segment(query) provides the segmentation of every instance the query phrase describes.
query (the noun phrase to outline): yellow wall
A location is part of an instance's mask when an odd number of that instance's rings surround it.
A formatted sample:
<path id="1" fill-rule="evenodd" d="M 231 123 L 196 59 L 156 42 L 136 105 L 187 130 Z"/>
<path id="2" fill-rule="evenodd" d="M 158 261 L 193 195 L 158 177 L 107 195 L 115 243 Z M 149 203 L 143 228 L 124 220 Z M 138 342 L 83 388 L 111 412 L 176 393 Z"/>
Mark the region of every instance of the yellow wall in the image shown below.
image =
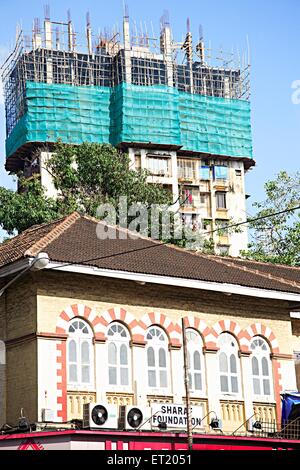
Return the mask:
<path id="1" fill-rule="evenodd" d="M 35 333 L 55 333 L 57 322 L 60 314 L 66 307 L 78 303 L 91 307 L 99 314 L 113 307 L 122 307 L 139 319 L 144 315 L 153 311 L 158 311 L 174 321 L 180 322 L 181 317 L 189 315 L 198 317 L 206 322 L 209 326 L 213 326 L 218 320 L 232 319 L 243 329 L 258 321 L 272 329 L 278 341 L 280 353 L 292 354 L 299 341 L 299 335 L 292 336 L 288 302 L 233 295 L 229 296 L 224 294 L 197 290 L 155 285 L 140 285 L 131 281 L 116 280 L 76 274 L 43 271 L 39 273 L 29 273 L 21 282 L 17 283 L 0 300 L 0 333 L 7 341 L 7 422 L 15 425 L 20 414 L 20 406 L 24 407 L 25 415 L 33 421 L 37 421 L 37 350 Z M 2 320 L 6 311 L 6 327 Z M 21 342 L 16 341 L 17 338 L 23 338 Z"/>
<path id="2" fill-rule="evenodd" d="M 157 311 L 180 323 L 181 316 L 192 315 L 202 319 L 210 326 L 222 319 L 232 319 L 243 329 L 256 322 L 260 322 L 272 329 L 279 343 L 280 352 L 286 354 L 292 354 L 293 350 L 291 328 L 288 303 L 283 301 L 264 299 L 242 296 L 230 296 L 220 293 L 155 285 L 147 285 L 143 286 L 131 281 L 118 280 L 62 273 L 47 273 L 47 281 L 39 284 L 38 289 L 38 332 L 54 333 L 59 315 L 67 306 L 78 303 L 83 303 L 93 309 L 99 314 L 110 308 L 120 306 L 131 313 L 139 320 L 146 313 Z"/>
<path id="3" fill-rule="evenodd" d="M 36 340 L 13 345 L 7 348 L 7 366 L 6 370 L 7 380 L 7 405 L 6 410 L 7 414 L 6 418 L 7 424 L 16 425 L 21 412 L 20 407 L 24 407 L 24 415 L 32 422 L 37 421 L 37 359 Z"/>

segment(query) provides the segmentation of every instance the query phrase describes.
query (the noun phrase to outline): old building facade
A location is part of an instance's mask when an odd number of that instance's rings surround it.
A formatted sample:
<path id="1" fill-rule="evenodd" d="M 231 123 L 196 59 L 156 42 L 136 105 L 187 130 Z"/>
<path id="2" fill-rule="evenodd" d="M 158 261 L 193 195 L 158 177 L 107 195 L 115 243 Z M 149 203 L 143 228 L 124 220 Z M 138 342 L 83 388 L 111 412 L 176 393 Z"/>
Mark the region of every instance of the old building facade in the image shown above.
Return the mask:
<path id="1" fill-rule="evenodd" d="M 299 273 L 297 269 L 271 266 L 258 263 L 186 253 L 178 249 L 157 244 L 141 255 L 129 254 L 129 245 L 122 245 L 127 267 L 126 272 L 119 254 L 121 239 L 112 249 L 112 240 L 96 241 L 95 221 L 74 214 L 64 220 L 25 232 L 14 240 L 14 259 L 11 254 L 12 241 L 1 247 L 2 275 L 4 280 L 40 250 L 48 252 L 51 262 L 43 272 L 29 271 L 0 297 L 1 363 L 1 421 L 12 425 L 17 422 L 21 407 L 32 422 L 42 421 L 43 409 L 52 410 L 55 423 L 82 417 L 82 404 L 89 401 L 105 403 L 146 406 L 156 402 L 183 403 L 185 399 L 183 372 L 182 318 L 186 328 L 189 357 L 189 372 L 192 403 L 203 407 L 203 417 L 212 411 L 222 419 L 224 432 L 232 432 L 240 426 L 246 428 L 248 419 L 256 414 L 265 422 L 280 420 L 280 392 L 297 389 L 294 355 L 300 348 L 298 318 L 291 318 L 291 311 L 298 307 L 300 298 Z M 131 246 L 149 247 L 150 240 L 136 239 Z M 93 258 L 103 259 L 97 267 L 89 263 L 78 263 Z M 87 240 L 89 248 L 94 244 L 92 253 L 84 250 Z M 193 276 L 187 269 L 195 269 L 197 264 L 198 269 Z M 169 275 L 168 269 L 173 269 L 173 276 Z M 176 272 L 179 266 L 181 277 Z"/>

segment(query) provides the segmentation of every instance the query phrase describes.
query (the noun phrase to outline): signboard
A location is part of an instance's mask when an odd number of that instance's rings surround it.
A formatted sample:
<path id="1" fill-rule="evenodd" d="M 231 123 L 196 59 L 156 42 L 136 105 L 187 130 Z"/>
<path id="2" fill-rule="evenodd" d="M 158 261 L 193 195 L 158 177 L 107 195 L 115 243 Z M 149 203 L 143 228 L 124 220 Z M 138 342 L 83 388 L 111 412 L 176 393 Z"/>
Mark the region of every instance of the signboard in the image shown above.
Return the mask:
<path id="1" fill-rule="evenodd" d="M 163 422 L 167 424 L 167 429 L 171 428 L 182 429 L 187 429 L 187 407 L 183 405 L 161 403 L 151 404 L 152 424 L 152 428 L 158 427 L 159 424 Z M 192 426 L 194 429 L 201 428 L 203 429 L 203 425 L 201 425 L 201 421 L 203 417 L 203 405 L 197 406 L 191 406 Z"/>

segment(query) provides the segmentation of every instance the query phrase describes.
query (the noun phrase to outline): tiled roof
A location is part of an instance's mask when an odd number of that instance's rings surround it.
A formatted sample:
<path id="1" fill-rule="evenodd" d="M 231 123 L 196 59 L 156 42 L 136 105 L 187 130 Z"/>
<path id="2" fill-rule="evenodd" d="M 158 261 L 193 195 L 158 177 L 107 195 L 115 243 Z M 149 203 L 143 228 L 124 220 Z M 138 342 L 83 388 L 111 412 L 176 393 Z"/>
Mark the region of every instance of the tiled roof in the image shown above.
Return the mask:
<path id="1" fill-rule="evenodd" d="M 31 228 L 0 246 L 0 267 L 28 256 L 33 256 L 42 251 L 46 251 L 52 261 L 98 267 L 104 269 L 165 276 L 220 283 L 233 284 L 255 288 L 266 289 L 300 294 L 300 268 L 295 268 L 234 258 L 224 257 L 194 253 L 146 238 L 134 236 L 124 229 L 109 227 L 109 235 L 116 231 L 117 236 L 113 239 L 108 238 L 103 240 L 97 237 L 97 227 L 102 223 L 92 218 L 73 213 L 69 216 L 52 223 Z"/>

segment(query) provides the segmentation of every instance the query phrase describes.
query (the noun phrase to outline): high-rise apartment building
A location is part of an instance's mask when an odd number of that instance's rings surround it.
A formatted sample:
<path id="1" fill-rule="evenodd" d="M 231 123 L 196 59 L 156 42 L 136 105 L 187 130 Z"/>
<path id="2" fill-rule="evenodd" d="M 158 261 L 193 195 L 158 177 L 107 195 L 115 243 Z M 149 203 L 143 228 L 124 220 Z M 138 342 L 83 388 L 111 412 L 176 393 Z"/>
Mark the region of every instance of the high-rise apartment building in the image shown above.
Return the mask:
<path id="1" fill-rule="evenodd" d="M 142 23 L 138 29 L 125 13 L 122 35 L 116 27 L 110 34 L 106 31 L 93 36 L 89 16 L 83 41 L 75 31 L 70 16 L 66 23 L 51 21 L 47 10 L 43 26 L 35 19 L 32 33 L 29 37 L 19 31 L 15 49 L 2 68 L 5 93 L 7 134 L 6 145 L 6 169 L 10 172 L 24 171 L 26 177 L 38 172 L 49 195 L 55 194 L 53 186 L 44 164 L 57 140 L 72 144 L 86 142 L 109 143 L 129 153 L 133 169 L 145 168 L 150 171 L 149 182 L 158 182 L 173 191 L 174 209 L 182 212 L 182 219 L 195 230 L 202 230 L 213 239 L 216 252 L 236 256 L 247 247 L 247 228 L 243 224 L 238 232 L 217 229 L 246 219 L 245 204 L 245 173 L 253 166 L 249 95 L 249 67 L 247 60 L 219 51 L 214 55 L 210 46 L 206 48 L 201 30 L 198 40 L 194 42 L 188 21 L 186 37 L 180 42 L 175 40 L 166 14 L 162 19 L 159 38 Z"/>

